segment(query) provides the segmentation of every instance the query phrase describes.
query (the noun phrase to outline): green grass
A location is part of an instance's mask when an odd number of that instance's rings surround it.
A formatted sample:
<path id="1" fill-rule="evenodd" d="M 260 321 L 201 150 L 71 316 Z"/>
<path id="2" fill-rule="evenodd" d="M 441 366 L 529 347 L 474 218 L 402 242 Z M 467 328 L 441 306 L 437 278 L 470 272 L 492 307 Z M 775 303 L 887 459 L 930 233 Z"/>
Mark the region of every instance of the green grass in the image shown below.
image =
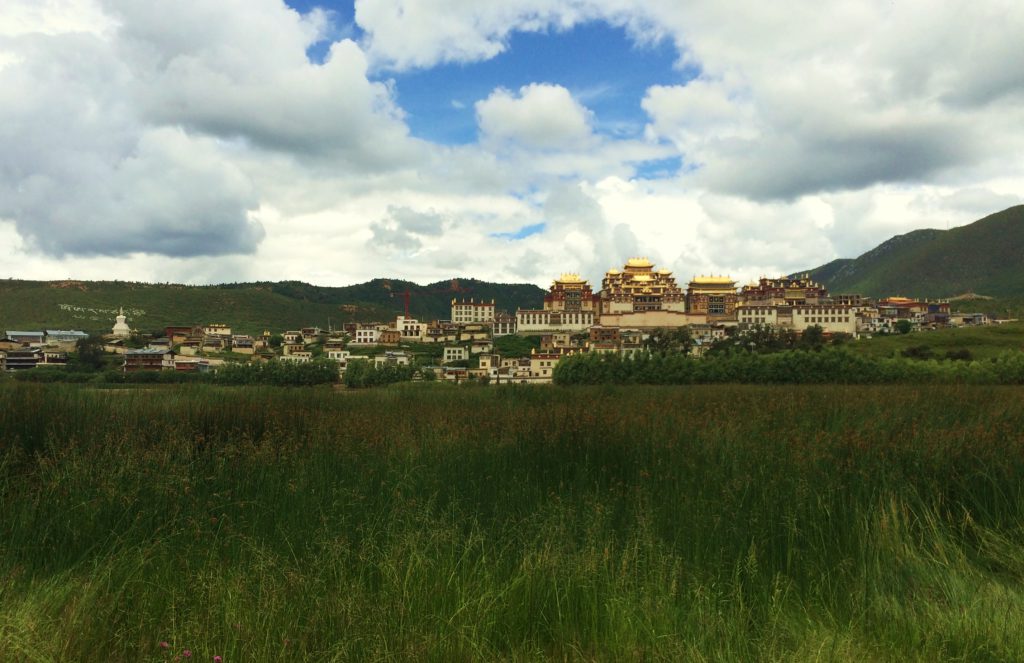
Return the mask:
<path id="1" fill-rule="evenodd" d="M 59 385 L 0 385 L 0 661 L 158 661 L 190 649 L 198 660 L 400 660 L 817 661 L 830 660 L 1001 661 L 1024 660 L 1024 417 L 1022 389 L 1002 387 L 686 387 L 463 389 L 426 386 L 343 393 L 326 390 L 187 388 L 107 392 Z"/>
<path id="2" fill-rule="evenodd" d="M 967 349 L 975 359 L 987 359 L 995 357 L 1008 350 L 1020 351 L 1024 350 L 1024 323 L 1008 323 L 994 326 L 951 328 L 918 332 L 902 335 L 877 336 L 848 343 L 845 347 L 868 356 L 877 357 L 891 357 L 911 347 L 928 346 L 936 356 L 944 356 L 946 352 Z"/>

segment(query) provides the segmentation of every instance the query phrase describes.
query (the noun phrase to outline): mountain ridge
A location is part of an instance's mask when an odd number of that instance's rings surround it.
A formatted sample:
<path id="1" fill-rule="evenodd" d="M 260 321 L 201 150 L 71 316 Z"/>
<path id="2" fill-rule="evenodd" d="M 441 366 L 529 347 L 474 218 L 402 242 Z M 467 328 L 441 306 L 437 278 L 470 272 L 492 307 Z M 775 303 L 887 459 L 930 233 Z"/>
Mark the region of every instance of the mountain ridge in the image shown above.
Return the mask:
<path id="1" fill-rule="evenodd" d="M 109 331 L 118 308 L 124 307 L 131 325 L 143 332 L 154 332 L 169 325 L 224 323 L 244 333 L 312 326 L 338 326 L 347 322 L 388 321 L 404 313 L 404 293 L 408 290 L 410 315 L 427 320 L 449 318 L 452 298 L 494 299 L 499 310 L 540 307 L 545 291 L 533 284 L 504 284 L 459 277 L 422 285 L 401 279 L 378 278 L 348 286 L 319 286 L 299 281 L 230 283 L 210 285 L 82 280 L 34 281 L 8 279 L 0 282 L 0 331 L 19 329 L 73 328 L 95 333 Z"/>
<path id="2" fill-rule="evenodd" d="M 952 297 L 966 293 L 975 293 L 995 297 L 1015 297 L 1024 295 L 1024 205 L 1018 205 L 982 218 L 970 224 L 947 230 L 922 229 L 895 236 L 853 259 L 840 258 L 810 270 L 802 270 L 796 274 L 808 273 L 834 293 L 856 293 L 876 297 L 896 294 L 918 297 Z"/>

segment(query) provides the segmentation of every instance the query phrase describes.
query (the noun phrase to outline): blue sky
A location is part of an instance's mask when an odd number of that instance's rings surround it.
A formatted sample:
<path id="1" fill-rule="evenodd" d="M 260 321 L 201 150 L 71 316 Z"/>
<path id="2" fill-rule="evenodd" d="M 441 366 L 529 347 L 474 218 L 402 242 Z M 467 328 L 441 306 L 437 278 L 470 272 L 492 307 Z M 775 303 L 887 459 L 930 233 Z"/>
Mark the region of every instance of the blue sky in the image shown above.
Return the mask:
<path id="1" fill-rule="evenodd" d="M 595 114 L 597 133 L 620 138 L 638 138 L 647 119 L 639 103 L 651 85 L 679 85 L 695 77 L 698 71 L 676 68 L 678 54 L 667 38 L 655 43 L 635 44 L 623 29 L 595 20 L 564 31 L 515 32 L 508 41 L 506 51 L 491 59 L 467 64 L 457 63 L 399 72 L 381 71 L 375 76 L 379 80 L 393 80 L 399 104 L 407 114 L 406 120 L 414 136 L 443 144 L 471 144 L 478 138 L 473 103 L 485 98 L 496 88 L 515 90 L 532 83 L 560 84 Z M 340 29 L 357 40 L 363 35 L 355 23 L 354 8 L 351 2 L 311 2 L 307 0 L 288 0 L 289 6 L 304 14 L 317 7 L 329 10 Z M 317 60 L 323 58 L 330 43 L 323 42 L 310 49 L 310 59 Z M 673 163 L 648 164 L 644 167 L 660 173 Z"/>

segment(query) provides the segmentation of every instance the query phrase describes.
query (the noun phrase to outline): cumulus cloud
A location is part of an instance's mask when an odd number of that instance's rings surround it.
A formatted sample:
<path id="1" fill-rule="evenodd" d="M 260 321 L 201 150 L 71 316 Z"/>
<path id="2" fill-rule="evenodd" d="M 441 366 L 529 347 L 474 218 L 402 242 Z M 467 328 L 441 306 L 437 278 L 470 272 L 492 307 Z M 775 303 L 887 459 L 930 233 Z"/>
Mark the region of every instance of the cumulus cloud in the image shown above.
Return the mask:
<path id="1" fill-rule="evenodd" d="M 1024 3 L 836 0 L 825 9 L 814 0 L 792 0 L 783 6 L 752 0 L 356 0 L 357 38 L 322 10 L 299 15 L 280 0 L 191 0 L 159 5 L 131 0 L 6 0 L 0 25 L 0 237 L 0 264 L 37 276 L 114 274 L 159 280 L 302 278 L 322 283 L 348 283 L 376 276 L 403 276 L 424 281 L 462 275 L 545 283 L 560 271 L 577 270 L 594 279 L 631 254 L 647 255 L 686 278 L 692 273 L 729 272 L 740 278 L 799 269 L 865 250 L 894 234 L 919 227 L 961 224 L 1018 201 L 1024 182 L 1024 60 L 1016 56 L 1024 23 Z M 470 98 L 466 90 L 440 90 L 477 114 L 478 142 L 446 147 L 411 137 L 391 72 L 489 59 L 507 49 L 513 32 L 559 32 L 590 21 L 621 27 L 638 43 L 670 41 L 678 51 L 679 71 L 631 102 L 644 111 L 629 121 L 646 127 L 643 137 L 615 135 L 594 98 L 543 80 Z M 665 172 L 639 166 L 659 158 L 683 163 Z M 327 41 L 323 62 L 309 62 L 307 50 Z M 512 241 L 506 238 L 525 227 L 544 230 Z"/>
<path id="2" fill-rule="evenodd" d="M 591 126 L 591 112 L 574 99 L 569 91 L 560 85 L 542 84 L 530 84 L 521 88 L 517 95 L 505 89 L 497 89 L 487 98 L 476 103 L 475 107 L 483 142 L 488 143 L 511 143 L 537 150 L 545 150 L 586 147 L 594 142 Z"/>
<path id="3" fill-rule="evenodd" d="M 423 238 L 440 236 L 444 229 L 445 221 L 442 216 L 432 211 L 421 212 L 405 207 L 389 206 L 386 217 L 371 224 L 372 236 L 368 244 L 370 248 L 389 252 L 412 253 L 423 247 Z"/>
<path id="4" fill-rule="evenodd" d="M 408 165 L 419 159 L 420 145 L 410 138 L 387 85 L 368 81 L 363 51 L 348 39 L 333 44 L 323 65 L 308 62 L 305 51 L 330 29 L 322 10 L 301 17 L 276 0 L 208 2 L 189 0 L 165 7 L 125 0 L 105 0 L 102 4 L 65 0 L 59 4 L 65 15 L 17 1 L 0 41 L 0 145 L 0 217 L 12 220 L 33 249 L 54 255 L 115 255 L 140 252 L 173 256 L 253 253 L 265 234 L 256 214 L 263 193 L 253 182 L 266 176 L 264 155 L 275 153 L 293 161 L 325 161 L 333 172 L 369 173 Z"/>
<path id="5" fill-rule="evenodd" d="M 652 118 L 647 135 L 673 144 L 694 169 L 694 184 L 722 193 L 770 201 L 817 193 L 861 189 L 877 183 L 916 183 L 949 176 L 949 172 L 1017 153 L 1021 133 L 1011 126 L 1022 119 L 1021 96 L 1024 92 L 1024 63 L 1015 55 L 1024 25 L 1024 4 L 956 1 L 937 7 L 932 3 L 842 0 L 823 10 L 819 2 L 795 0 L 782 7 L 752 0 L 676 2 L 672 0 L 610 0 L 466 2 L 455 0 L 362 0 L 357 18 L 367 32 L 370 57 L 398 68 L 491 58 L 502 50 L 512 31 L 561 30 L 596 18 L 626 28 L 636 41 L 671 39 L 680 51 L 680 64 L 700 71 L 702 77 L 684 86 L 655 86 L 642 103 Z M 1015 138 L 995 142 L 992 129 Z"/>

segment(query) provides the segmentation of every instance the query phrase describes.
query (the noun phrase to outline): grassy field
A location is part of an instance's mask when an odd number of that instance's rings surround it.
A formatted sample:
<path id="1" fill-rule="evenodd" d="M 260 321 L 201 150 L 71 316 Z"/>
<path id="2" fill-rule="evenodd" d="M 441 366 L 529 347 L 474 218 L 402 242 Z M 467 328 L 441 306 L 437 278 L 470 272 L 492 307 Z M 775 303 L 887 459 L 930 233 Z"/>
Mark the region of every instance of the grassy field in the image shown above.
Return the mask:
<path id="1" fill-rule="evenodd" d="M 912 347 L 927 346 L 938 357 L 944 356 L 947 352 L 967 349 L 975 359 L 986 359 L 994 357 L 1008 350 L 1024 351 L 1024 323 L 1009 323 L 1001 325 L 941 329 L 900 335 L 877 336 L 870 339 L 863 339 L 846 345 L 851 349 L 872 357 L 890 357 Z"/>
<path id="2" fill-rule="evenodd" d="M 315 389 L 230 389 L 199 386 L 119 391 L 0 383 L 0 661 L 170 661 L 188 648 L 194 661 L 470 660 L 745 661 L 1024 660 L 1024 389 L 1008 387 L 771 387 L 459 388 L 437 385 L 342 393 Z"/>

